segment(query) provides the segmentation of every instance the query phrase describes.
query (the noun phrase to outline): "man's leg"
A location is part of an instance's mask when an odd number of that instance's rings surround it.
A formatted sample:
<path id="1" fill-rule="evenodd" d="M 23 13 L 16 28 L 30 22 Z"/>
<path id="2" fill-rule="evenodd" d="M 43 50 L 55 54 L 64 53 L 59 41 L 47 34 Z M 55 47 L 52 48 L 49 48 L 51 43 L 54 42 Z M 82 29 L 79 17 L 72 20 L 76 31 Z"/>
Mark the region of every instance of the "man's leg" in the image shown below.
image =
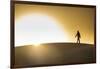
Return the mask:
<path id="1" fill-rule="evenodd" d="M 79 42 L 80 44 L 80 40 L 79 38 Z"/>
<path id="2" fill-rule="evenodd" d="M 80 43 L 79 40 L 78 38 L 78 43 Z"/>
<path id="3" fill-rule="evenodd" d="M 79 43 L 79 37 L 77 40 L 77 43 Z"/>

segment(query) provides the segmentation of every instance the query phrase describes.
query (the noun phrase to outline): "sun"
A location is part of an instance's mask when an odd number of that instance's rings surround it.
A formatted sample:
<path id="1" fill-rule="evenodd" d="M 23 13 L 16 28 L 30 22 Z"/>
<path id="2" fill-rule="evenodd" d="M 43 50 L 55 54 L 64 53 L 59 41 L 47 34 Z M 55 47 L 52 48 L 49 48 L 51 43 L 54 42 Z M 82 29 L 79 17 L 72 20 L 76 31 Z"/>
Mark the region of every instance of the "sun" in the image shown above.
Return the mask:
<path id="1" fill-rule="evenodd" d="M 34 43 L 33 46 L 40 46 L 42 44 L 40 43 Z"/>
<path id="2" fill-rule="evenodd" d="M 66 35 L 63 29 L 60 25 L 58 21 L 52 17 L 47 15 L 41 14 L 35 14 L 37 13 L 33 14 L 24 15 L 18 19 L 15 20 L 15 46 L 20 46 L 30 44 L 32 44 L 36 46 L 40 45 L 41 43 L 45 43 L 60 42 L 66 42 L 68 38 L 67 36 L 66 38 Z"/>

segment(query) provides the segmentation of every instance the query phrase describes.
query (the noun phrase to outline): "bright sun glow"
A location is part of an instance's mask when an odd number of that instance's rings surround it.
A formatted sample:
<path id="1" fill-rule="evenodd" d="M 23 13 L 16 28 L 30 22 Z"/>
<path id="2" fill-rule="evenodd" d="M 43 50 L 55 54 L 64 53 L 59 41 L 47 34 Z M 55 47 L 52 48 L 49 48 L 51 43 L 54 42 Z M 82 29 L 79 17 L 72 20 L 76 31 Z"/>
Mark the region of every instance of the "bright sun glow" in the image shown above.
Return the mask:
<path id="1" fill-rule="evenodd" d="M 20 19 L 16 20 L 15 21 L 15 46 L 21 46 L 30 44 L 38 46 L 39 44 L 44 43 L 60 42 L 66 42 L 67 40 L 66 35 L 61 27 L 60 25 L 59 27 L 59 24 L 56 20 L 49 16 L 40 14 L 34 14 L 30 15 L 22 16 Z"/>

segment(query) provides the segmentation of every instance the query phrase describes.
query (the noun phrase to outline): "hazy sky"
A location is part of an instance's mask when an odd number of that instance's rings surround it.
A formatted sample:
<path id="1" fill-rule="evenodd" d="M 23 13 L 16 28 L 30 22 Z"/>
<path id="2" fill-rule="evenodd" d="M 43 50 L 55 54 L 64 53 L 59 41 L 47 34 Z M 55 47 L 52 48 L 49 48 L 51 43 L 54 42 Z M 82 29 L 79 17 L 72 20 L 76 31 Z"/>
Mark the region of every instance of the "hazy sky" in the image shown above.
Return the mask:
<path id="1" fill-rule="evenodd" d="M 37 42 L 39 40 L 40 42 L 43 43 L 41 42 L 41 39 L 44 39 L 44 43 L 46 40 L 48 42 L 53 40 L 51 38 L 55 38 L 54 40 L 58 40 L 60 42 L 60 39 L 61 39 L 61 42 L 65 41 L 64 42 L 76 42 L 75 34 L 76 34 L 77 30 L 79 30 L 81 34 L 81 41 L 82 43 L 89 43 L 89 44 L 94 44 L 94 23 L 95 23 L 95 20 L 94 20 L 95 19 L 95 9 L 94 8 L 83 8 L 83 7 L 68 7 L 67 6 L 65 7 L 64 6 L 62 7 L 62 6 L 46 6 L 46 5 L 44 6 L 44 5 L 29 5 L 29 4 L 17 4 L 15 5 L 15 43 L 17 45 L 19 44 L 20 45 L 21 42 L 24 42 L 25 39 L 27 41 L 27 39 L 31 41 L 31 40 L 34 41 L 34 39 L 36 40 L 37 39 Z M 42 34 L 43 36 L 46 36 L 44 38 L 41 38 L 42 37 Z M 33 37 L 32 39 L 28 39 L 29 38 Z M 38 33 L 33 33 L 38 31 Z M 37 39 L 37 37 L 40 37 L 40 38 Z M 49 30 L 45 30 L 45 29 L 49 29 Z M 41 37 L 40 37 L 40 34 L 41 34 Z M 45 35 L 43 35 L 44 33 Z M 44 38 L 46 38 L 45 40 Z M 31 33 L 28 33 L 31 32 Z M 45 33 L 42 32 L 45 32 Z M 32 34 L 32 35 L 29 35 Z M 39 35 L 36 35 L 39 34 Z M 44 26 L 44 25 L 46 25 Z M 34 34 L 36 34 L 34 35 Z M 52 35 L 52 34 L 54 34 Z M 31 36 L 29 37 L 29 36 Z M 28 26 L 29 25 L 29 26 Z M 27 26 L 27 27 L 26 26 Z M 46 33 L 47 32 L 47 33 Z M 33 36 L 34 36 L 34 37 Z M 56 37 L 56 38 L 55 37 Z"/>

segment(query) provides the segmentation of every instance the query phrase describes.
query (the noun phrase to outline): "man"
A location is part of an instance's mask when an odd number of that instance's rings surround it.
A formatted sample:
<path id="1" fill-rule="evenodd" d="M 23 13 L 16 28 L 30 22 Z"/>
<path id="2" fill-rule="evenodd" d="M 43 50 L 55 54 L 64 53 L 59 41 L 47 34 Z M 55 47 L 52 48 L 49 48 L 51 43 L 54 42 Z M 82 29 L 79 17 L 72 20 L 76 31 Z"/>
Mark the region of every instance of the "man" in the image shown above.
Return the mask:
<path id="1" fill-rule="evenodd" d="M 76 36 L 74 37 L 77 37 L 77 43 L 80 43 L 80 40 L 81 36 L 79 31 L 78 29 Z"/>

